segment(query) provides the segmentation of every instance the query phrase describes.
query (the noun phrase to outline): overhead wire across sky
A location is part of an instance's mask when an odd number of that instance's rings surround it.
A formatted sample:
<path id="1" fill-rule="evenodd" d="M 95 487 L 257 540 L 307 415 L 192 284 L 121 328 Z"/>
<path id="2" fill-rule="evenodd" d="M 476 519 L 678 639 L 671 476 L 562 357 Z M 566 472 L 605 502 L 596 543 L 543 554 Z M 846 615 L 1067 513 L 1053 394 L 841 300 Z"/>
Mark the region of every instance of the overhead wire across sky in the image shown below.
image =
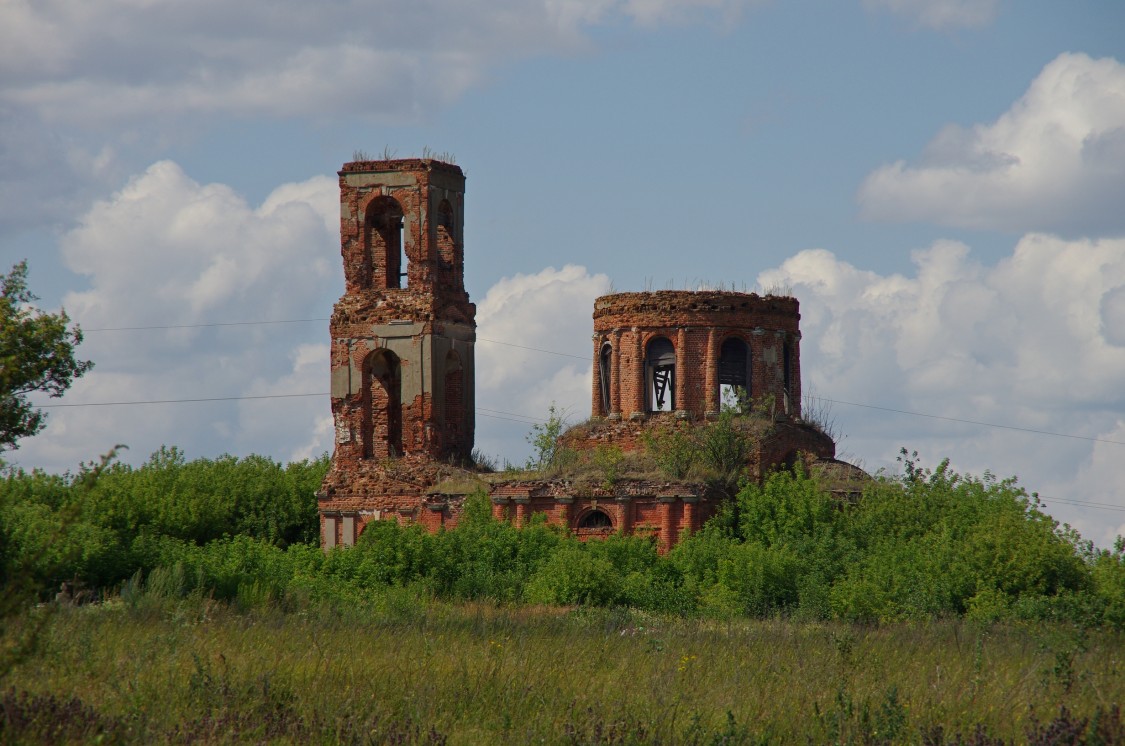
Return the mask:
<path id="1" fill-rule="evenodd" d="M 331 321 L 327 317 L 319 318 L 233 322 L 213 322 L 193 324 L 158 325 L 106 327 L 82 329 L 83 333 L 125 331 L 164 330 L 217 327 L 230 327 L 281 324 L 288 324 L 322 322 Z M 555 355 L 585 360 L 590 359 L 586 356 L 522 345 L 477 336 L 477 341 L 480 341 Z"/>
<path id="2" fill-rule="evenodd" d="M 979 420 L 969 420 L 924 412 L 915 412 L 877 404 L 867 404 L 859 402 L 849 402 L 824 396 L 816 396 L 822 402 L 862 408 L 948 422 L 953 422 L 1041 435 L 1125 446 L 1124 441 L 1036 429 Z M 267 321 L 210 322 L 195 324 L 157 324 L 142 326 L 103 326 L 92 329 L 84 329 L 82 333 L 99 332 L 119 332 L 152 331 L 179 329 L 203 329 L 222 326 L 257 326 L 271 324 L 298 324 L 332 321 L 326 316 L 311 318 L 283 318 Z M 294 398 L 308 396 L 327 396 L 327 392 L 307 394 L 274 394 L 258 396 L 230 396 L 172 399 L 156 399 L 139 402 L 100 402 L 84 404 L 45 404 L 44 407 L 85 406 L 120 406 L 142 404 L 172 404 L 177 403 L 238 401 L 242 399 L 277 398 Z M 589 360 L 589 356 L 581 356 L 572 352 L 562 352 L 478 336 L 477 341 L 525 350 L 580 360 Z M 487 413 L 517 416 L 520 421 L 543 422 L 542 417 L 510 412 L 500 412 L 477 407 L 477 412 L 489 417 Z M 508 417 L 496 416 L 497 421 Z"/>
<path id="3" fill-rule="evenodd" d="M 1015 431 L 1038 435 L 1125 446 L 1125 441 L 1120 441 L 954 417 L 900 409 L 873 404 L 846 401 L 817 396 L 813 398 L 827 403 L 976 426 Z M 329 392 L 228 396 L 124 401 L 42 404 L 37 406 L 45 408 L 128 406 L 302 398 L 329 396 Z M 87 328 L 82 333 L 89 333 L 233 327 L 328 322 L 329 317 L 317 318 L 153 325 Z M 546 422 L 544 418 L 517 413 L 476 407 L 477 416 L 523 424 L 537 425 Z M 476 341 L 587 361 L 588 356 L 528 346 L 478 336 Z M 1041 501 L 1067 504 L 1105 510 L 1125 512 L 1125 507 L 1103 503 L 1060 498 L 1050 498 L 1039 495 Z"/>

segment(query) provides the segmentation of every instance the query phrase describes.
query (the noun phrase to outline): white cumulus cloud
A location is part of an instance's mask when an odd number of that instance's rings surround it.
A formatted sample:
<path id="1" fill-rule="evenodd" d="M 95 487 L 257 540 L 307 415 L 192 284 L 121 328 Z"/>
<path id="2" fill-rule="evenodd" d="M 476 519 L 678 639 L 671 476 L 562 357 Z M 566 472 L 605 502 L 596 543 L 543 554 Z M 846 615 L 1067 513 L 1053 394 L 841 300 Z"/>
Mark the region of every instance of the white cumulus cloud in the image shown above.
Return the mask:
<path id="1" fill-rule="evenodd" d="M 511 419 L 545 418 L 552 402 L 574 422 L 589 417 L 592 356 L 591 346 L 593 299 L 609 291 L 610 281 L 604 274 L 591 274 L 583 267 L 569 264 L 560 269 L 548 268 L 531 275 L 521 274 L 499 280 L 478 304 L 478 343 L 476 349 L 477 446 L 488 454 L 519 460 L 529 450 L 524 438 L 531 425 Z"/>
<path id="2" fill-rule="evenodd" d="M 823 397 L 868 407 L 835 404 L 832 409 L 847 436 L 842 449 L 868 460 L 868 466 L 893 466 L 898 446 L 914 447 L 931 460 L 951 456 L 955 467 L 980 474 L 987 468 L 1001 475 L 1017 474 L 1025 485 L 1055 499 L 1101 502 L 1125 508 L 1119 485 L 1125 482 L 1125 437 L 1120 433 L 1125 416 L 1125 350 L 1115 325 L 1106 323 L 1107 310 L 1117 314 L 1125 282 L 1125 239 L 1071 240 L 1033 233 L 1018 241 L 1011 255 L 991 267 L 976 263 L 964 244 L 942 240 L 913 255 L 915 269 L 911 276 L 864 271 L 823 250 L 804 251 L 759 277 L 761 285 L 789 284 L 802 303 L 802 379 Z M 1053 512 L 1105 546 L 1111 540 L 1120 514 L 1050 502 Z M 980 427 L 965 421 L 997 423 L 1014 429 Z M 1070 439 L 1027 432 L 1042 431 L 1078 436 Z M 913 416 L 902 412 L 934 415 L 941 419 Z"/>
<path id="3" fill-rule="evenodd" d="M 279 186 L 256 207 L 226 184 L 198 184 L 174 162 L 161 160 L 133 178 L 120 191 L 93 206 L 60 241 L 67 267 L 88 278 L 88 286 L 63 298 L 68 313 L 88 331 L 79 356 L 95 360 L 96 368 L 72 387 L 63 404 L 183 400 L 220 400 L 159 404 L 51 408 L 46 430 L 9 455 L 15 463 L 61 471 L 96 456 L 117 442 L 131 446 L 126 459 L 138 462 L 162 444 L 181 446 L 190 457 L 257 452 L 279 459 L 312 457 L 332 448 L 332 431 L 327 394 L 328 370 L 327 322 L 240 325 L 244 322 L 324 319 L 343 289 L 338 248 L 338 186 L 327 176 Z M 528 448 L 524 438 L 532 422 L 545 418 L 552 401 L 573 420 L 587 417 L 590 393 L 589 341 L 594 298 L 609 289 L 608 277 L 571 265 L 501 279 L 479 301 L 476 370 L 479 445 L 488 453 L 523 460 Z"/>
<path id="4" fill-rule="evenodd" d="M 161 161 L 149 167 L 108 200 L 97 202 L 62 241 L 63 257 L 71 270 L 90 277 L 91 289 L 69 294 L 64 302 L 74 316 L 92 327 L 169 323 L 189 324 L 211 319 L 245 320 L 245 316 L 277 318 L 281 311 L 306 304 L 323 294 L 324 285 L 335 276 L 336 255 L 326 249 L 338 241 L 328 229 L 330 220 L 338 227 L 337 181 L 319 176 L 301 184 L 279 187 L 257 210 L 252 208 L 232 188 L 221 184 L 200 185 L 188 177 L 175 162 Z"/>
<path id="5" fill-rule="evenodd" d="M 292 0 L 244 0 L 235 4 L 218 0 L 166 0 L 162 2 L 54 0 L 13 0 L 0 6 L 0 103 L 18 104 L 52 121 L 82 122 L 85 126 L 157 116 L 171 120 L 186 113 L 212 115 L 216 113 L 306 117 L 319 110 L 334 116 L 361 114 L 387 119 L 413 118 L 420 112 L 449 102 L 480 79 L 493 64 L 509 59 L 573 49 L 585 43 L 586 27 L 623 20 L 648 24 L 716 15 L 730 19 L 751 0 L 495 0 L 486 7 L 447 0 L 423 0 L 407 4 L 366 3 L 355 0 L 327 0 L 314 4 Z"/>
<path id="6" fill-rule="evenodd" d="M 88 278 L 88 288 L 68 293 L 63 303 L 70 316 L 88 330 L 78 354 L 95 362 L 94 370 L 74 384 L 65 404 L 215 398 L 326 392 L 328 375 L 326 322 L 248 325 L 239 322 L 325 318 L 341 289 L 337 237 L 327 226 L 338 227 L 337 183 L 325 176 L 279 187 L 256 208 L 227 185 L 195 183 L 176 163 L 161 160 L 130 180 L 122 190 L 94 205 L 60 241 L 67 267 Z M 131 459 L 142 459 L 161 444 L 180 445 L 192 456 L 255 450 L 280 458 L 323 451 L 316 416 L 328 412 L 326 397 L 50 409 L 47 430 L 26 442 L 11 457 L 16 462 L 62 470 L 97 455 L 116 442 L 131 446 Z"/>
<path id="7" fill-rule="evenodd" d="M 872 10 L 886 10 L 909 19 L 918 25 L 939 30 L 961 27 L 977 28 L 986 25 L 994 19 L 999 9 L 1000 0 L 864 0 L 865 7 Z"/>
<path id="8" fill-rule="evenodd" d="M 994 122 L 968 127 L 949 125 L 934 138 L 916 164 L 899 161 L 879 168 L 868 176 L 857 195 L 864 217 L 887 221 L 928 221 L 952 226 L 1017 232 L 1048 231 L 1066 235 L 1122 235 L 1125 231 L 1125 153 L 1125 65 L 1113 58 L 1093 59 L 1084 54 L 1064 53 L 1044 67 L 1024 95 Z"/>
<path id="9" fill-rule="evenodd" d="M 138 165 L 159 156 L 170 143 L 193 142 L 202 132 L 232 118 L 282 119 L 324 123 L 346 118 L 394 124 L 423 121 L 483 81 L 499 66 L 533 56 L 574 53 L 593 44 L 586 31 L 604 24 L 642 24 L 735 18 L 741 8 L 762 0 L 495 0 L 484 6 L 450 0 L 420 0 L 408 3 L 325 0 L 313 4 L 299 0 L 97 0 L 5 0 L 0 3 L 0 233 L 48 227 L 67 230 L 95 196 L 119 185 Z"/>
<path id="10" fill-rule="evenodd" d="M 641 24 L 648 25 L 671 22 L 682 22 L 689 19 L 709 16 L 714 19 L 728 24 L 734 22 L 748 6 L 760 4 L 765 0 L 626 0 L 623 7 L 624 12 Z"/>
<path id="11" fill-rule="evenodd" d="M 758 278 L 763 286 L 791 286 L 802 303 L 802 371 L 807 388 L 842 403 L 832 406 L 846 437 L 841 448 L 873 467 L 892 465 L 899 444 L 915 448 L 931 460 L 950 455 L 957 469 L 1019 475 L 1025 485 L 1041 492 L 1053 513 L 1105 546 L 1120 529 L 1119 513 L 1074 504 L 1075 500 L 1125 508 L 1125 389 L 1125 238 L 1073 239 L 1033 232 L 1018 240 L 1009 256 L 992 265 L 979 263 L 965 244 L 942 240 L 914 253 L 914 271 L 889 275 L 855 266 L 824 250 L 803 251 Z M 117 443 L 130 444 L 129 460 L 141 460 L 161 444 L 180 445 L 190 456 L 256 452 L 282 459 L 316 455 L 329 447 L 327 323 L 93 331 L 97 329 L 324 318 L 342 289 L 338 250 L 336 181 L 325 177 L 280 186 L 256 206 L 227 185 L 198 183 L 171 161 L 158 161 L 119 191 L 89 209 L 60 241 L 67 266 L 88 279 L 88 286 L 65 297 L 66 310 L 90 331 L 80 353 L 98 364 L 61 403 L 80 403 L 241 397 L 235 401 L 51 409 L 48 429 L 7 456 L 17 463 L 63 471 Z M 500 279 L 479 301 L 476 366 L 477 444 L 487 453 L 523 460 L 529 450 L 523 436 L 553 401 L 577 421 L 590 411 L 592 302 L 611 288 L 608 278 L 576 265 Z M 1010 429 L 982 427 L 967 421 L 1006 424 Z M 309 393 L 309 398 L 254 398 Z M 1032 431 L 1077 435 L 1055 438 Z"/>

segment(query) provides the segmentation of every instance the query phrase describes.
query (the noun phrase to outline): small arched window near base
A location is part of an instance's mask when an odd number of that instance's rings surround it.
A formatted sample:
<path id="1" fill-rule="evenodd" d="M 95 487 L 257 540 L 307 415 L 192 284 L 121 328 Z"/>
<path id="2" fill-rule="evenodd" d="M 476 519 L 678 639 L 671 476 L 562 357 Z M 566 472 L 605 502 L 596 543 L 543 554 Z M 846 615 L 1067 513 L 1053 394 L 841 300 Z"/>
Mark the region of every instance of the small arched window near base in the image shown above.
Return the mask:
<path id="1" fill-rule="evenodd" d="M 600 509 L 596 509 L 585 514 L 581 519 L 578 525 L 578 529 L 605 529 L 612 528 L 612 521 L 609 515 Z"/>

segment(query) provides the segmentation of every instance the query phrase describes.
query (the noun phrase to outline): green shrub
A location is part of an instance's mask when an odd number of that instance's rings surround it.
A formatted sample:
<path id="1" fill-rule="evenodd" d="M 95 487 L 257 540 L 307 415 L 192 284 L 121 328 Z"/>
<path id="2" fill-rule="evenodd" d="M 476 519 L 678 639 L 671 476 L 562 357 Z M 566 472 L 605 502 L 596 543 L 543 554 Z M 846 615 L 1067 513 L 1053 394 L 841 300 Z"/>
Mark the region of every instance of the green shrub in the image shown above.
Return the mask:
<path id="1" fill-rule="evenodd" d="M 643 435 L 643 441 L 647 452 L 653 459 L 662 473 L 669 478 L 678 480 L 686 478 L 699 459 L 699 446 L 692 431 L 687 428 L 670 425 L 655 429 L 646 430 Z"/>
<path id="2" fill-rule="evenodd" d="M 601 473 L 603 478 L 602 485 L 605 490 L 612 490 L 620 477 L 621 465 L 625 458 L 621 449 L 614 445 L 600 445 L 594 450 L 593 459 L 594 464 Z"/>
<path id="3" fill-rule="evenodd" d="M 719 563 L 717 570 L 717 583 L 729 592 L 729 598 L 734 598 L 741 613 L 753 616 L 763 616 L 792 609 L 798 601 L 798 583 L 801 563 L 796 554 L 786 547 L 766 547 L 760 544 L 748 542 L 736 545 Z"/>
<path id="4" fill-rule="evenodd" d="M 278 547 L 318 541 L 318 522 L 315 493 L 328 467 L 327 455 L 315 461 L 294 462 L 284 467 L 264 457 L 202 459 L 188 462 L 176 448 L 161 448 L 140 468 L 110 462 L 112 452 L 98 465 L 82 467 L 76 475 L 51 476 L 40 472 L 8 471 L 0 486 L 0 578 L 16 573 L 34 580 L 44 594 L 52 593 L 62 580 L 75 580 L 93 587 L 113 587 L 141 570 L 143 574 L 177 560 L 168 558 L 186 544 L 203 545 L 225 537 L 250 537 Z"/>
<path id="5" fill-rule="evenodd" d="M 529 603 L 564 605 L 582 604 L 605 606 L 616 604 L 622 600 L 622 576 L 607 559 L 595 556 L 580 545 L 573 543 L 556 551 L 532 578 L 526 590 L 525 597 Z"/>
<path id="6" fill-rule="evenodd" d="M 401 592 L 404 619 L 422 598 L 601 606 L 625 605 L 657 612 L 733 617 L 790 614 L 803 618 L 873 622 L 963 615 L 976 621 L 1033 620 L 1125 627 L 1125 539 L 1110 550 L 1097 550 L 1041 511 L 1037 501 L 1013 481 L 957 475 L 944 462 L 928 471 L 904 455 L 904 476 L 874 480 L 856 504 L 835 502 L 802 470 L 776 472 L 759 485 L 745 484 L 712 521 L 661 557 L 651 537 L 614 535 L 583 544 L 538 516 L 522 529 L 494 519 L 485 493 L 467 496 L 457 529 L 434 533 L 388 520 L 368 523 L 356 547 L 320 551 L 314 491 L 328 466 L 325 459 L 282 466 L 262 457 L 187 461 L 177 449 L 161 449 L 140 468 L 101 464 L 64 477 L 10 470 L 0 482 L 0 577 L 8 588 L 17 579 L 47 599 L 64 579 L 102 590 L 122 586 L 123 596 L 158 607 L 194 595 L 225 599 L 244 609 L 278 605 L 333 604 L 348 609 Z M 741 432 L 729 410 L 708 426 L 716 447 Z M 614 479 L 620 453 L 606 448 L 593 456 L 607 481 Z"/>
<path id="7" fill-rule="evenodd" d="M 702 427 L 699 432 L 699 452 L 703 463 L 716 473 L 720 482 L 732 495 L 745 468 L 751 445 L 750 438 L 740 428 L 740 417 L 734 409 L 725 406 L 716 420 Z"/>

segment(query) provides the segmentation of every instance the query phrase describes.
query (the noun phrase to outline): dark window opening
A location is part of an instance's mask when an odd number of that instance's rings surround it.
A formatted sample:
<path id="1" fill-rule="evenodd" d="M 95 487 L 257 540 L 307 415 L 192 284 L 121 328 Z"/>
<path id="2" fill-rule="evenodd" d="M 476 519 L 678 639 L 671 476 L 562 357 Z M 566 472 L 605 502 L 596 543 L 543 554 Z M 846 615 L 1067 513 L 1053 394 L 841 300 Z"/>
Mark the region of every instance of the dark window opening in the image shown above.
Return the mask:
<path id="1" fill-rule="evenodd" d="M 463 283 L 463 267 L 455 241 L 453 208 L 447 200 L 443 200 L 437 208 L 435 220 L 436 243 L 439 261 L 438 265 L 439 281 L 440 285 L 446 288 L 455 289 Z"/>
<path id="2" fill-rule="evenodd" d="M 447 440 L 445 447 L 449 453 L 461 454 L 464 449 L 465 420 L 464 397 L 464 374 L 460 358 L 456 352 L 451 350 L 446 356 L 445 365 L 444 390 L 444 411 L 446 435 Z"/>
<path id="3" fill-rule="evenodd" d="M 438 216 L 437 218 L 439 226 L 445 228 L 451 236 L 453 232 L 453 214 L 452 207 L 447 200 L 443 200 L 438 207 Z"/>
<path id="4" fill-rule="evenodd" d="M 792 346 L 790 341 L 786 340 L 783 346 L 783 400 L 785 413 L 789 414 L 791 410 L 792 374 Z"/>
<path id="5" fill-rule="evenodd" d="M 720 405 L 736 407 L 739 412 L 745 413 L 749 411 L 751 390 L 750 353 L 749 347 L 745 341 L 735 336 L 724 340 L 720 350 L 719 371 Z"/>
<path id="6" fill-rule="evenodd" d="M 583 529 L 599 529 L 612 528 L 612 522 L 608 514 L 600 510 L 593 510 L 585 515 L 579 523 L 578 528 Z"/>
<path id="7" fill-rule="evenodd" d="M 608 344 L 604 344 L 601 349 L 599 357 L 599 380 L 601 397 L 602 415 L 609 415 L 612 410 L 612 403 L 610 400 L 610 384 L 612 353 L 612 347 Z"/>
<path id="8" fill-rule="evenodd" d="M 400 396 L 401 384 L 401 368 L 398 357 L 388 350 L 378 350 L 367 357 L 364 365 L 362 410 L 363 414 L 362 438 L 364 458 L 396 458 L 402 455 L 402 417 Z"/>
<path id="9" fill-rule="evenodd" d="M 647 398 L 646 404 L 650 412 L 675 410 L 675 368 L 676 359 L 674 345 L 666 337 L 657 337 L 650 341 L 646 349 L 645 367 Z"/>
<path id="10" fill-rule="evenodd" d="M 382 289 L 390 289 L 404 287 L 403 279 L 406 267 L 403 211 L 397 201 L 389 197 L 381 197 L 372 201 L 367 210 L 364 239 L 366 244 L 365 269 L 368 276 L 367 285 Z"/>

